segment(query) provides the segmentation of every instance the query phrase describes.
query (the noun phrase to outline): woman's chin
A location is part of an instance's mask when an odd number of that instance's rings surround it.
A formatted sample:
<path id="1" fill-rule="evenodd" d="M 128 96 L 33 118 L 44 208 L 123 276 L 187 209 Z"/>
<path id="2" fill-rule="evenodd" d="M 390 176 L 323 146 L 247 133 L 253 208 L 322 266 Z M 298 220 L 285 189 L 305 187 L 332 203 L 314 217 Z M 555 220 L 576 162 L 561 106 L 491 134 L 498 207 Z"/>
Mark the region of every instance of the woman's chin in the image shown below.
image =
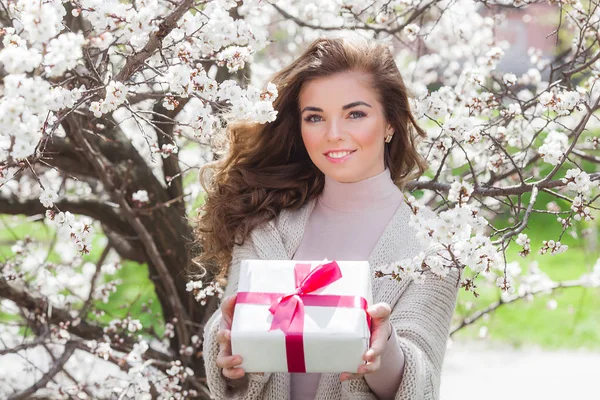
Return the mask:
<path id="1" fill-rule="evenodd" d="M 338 182 L 345 183 L 351 183 L 359 181 L 360 179 L 358 176 L 358 174 L 350 170 L 344 171 L 339 170 L 335 171 L 330 170 L 324 173 L 330 178 Z"/>

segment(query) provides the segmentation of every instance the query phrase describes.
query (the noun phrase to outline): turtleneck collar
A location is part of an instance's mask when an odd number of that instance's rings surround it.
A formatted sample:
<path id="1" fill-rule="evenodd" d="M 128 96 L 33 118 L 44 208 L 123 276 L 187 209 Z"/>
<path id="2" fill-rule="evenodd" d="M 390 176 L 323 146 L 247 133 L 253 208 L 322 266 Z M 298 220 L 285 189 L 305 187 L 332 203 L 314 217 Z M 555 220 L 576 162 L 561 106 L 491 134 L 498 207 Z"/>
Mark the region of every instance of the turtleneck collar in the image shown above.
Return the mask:
<path id="1" fill-rule="evenodd" d="M 383 207 L 396 206 L 404 199 L 401 190 L 393 183 L 390 171 L 387 167 L 384 171 L 374 176 L 357 182 L 345 183 L 339 182 L 325 174 L 325 182 L 324 189 L 319 199 L 322 204 L 334 210 L 345 212 L 356 212 L 381 208 Z"/>

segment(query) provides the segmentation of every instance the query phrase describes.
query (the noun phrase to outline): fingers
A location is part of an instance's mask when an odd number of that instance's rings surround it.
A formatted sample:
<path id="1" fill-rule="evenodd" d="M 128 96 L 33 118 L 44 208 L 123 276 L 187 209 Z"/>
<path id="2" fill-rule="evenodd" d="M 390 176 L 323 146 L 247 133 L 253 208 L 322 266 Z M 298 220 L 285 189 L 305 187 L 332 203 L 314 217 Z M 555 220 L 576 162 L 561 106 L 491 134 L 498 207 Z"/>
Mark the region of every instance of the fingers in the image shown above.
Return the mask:
<path id="1" fill-rule="evenodd" d="M 219 348 L 220 352 L 225 354 L 226 355 L 231 355 L 231 331 L 227 329 L 222 329 L 217 332 L 217 340 L 219 344 Z"/>
<path id="2" fill-rule="evenodd" d="M 391 328 L 391 325 L 389 321 L 389 317 L 391 313 L 391 307 L 386 302 L 383 302 L 372 305 L 367 311 L 372 318 L 373 322 L 370 347 L 363 357 L 365 361 L 370 362 L 374 361 L 379 356 L 383 353 L 385 347 L 388 339 Z"/>
<path id="3" fill-rule="evenodd" d="M 376 371 L 380 368 L 381 360 L 381 356 L 384 350 L 387 343 L 387 335 L 382 333 L 382 329 L 377 329 L 379 330 L 374 331 L 372 337 L 371 346 L 363 356 L 363 358 L 366 362 L 366 364 L 361 366 L 357 369 L 358 374 L 366 374 L 371 373 Z"/>
<path id="4" fill-rule="evenodd" d="M 384 302 L 380 302 L 371 306 L 367 309 L 367 313 L 370 315 L 373 320 L 373 324 L 381 324 L 383 321 L 388 319 L 391 313 L 391 309 L 390 305 Z"/>
<path id="5" fill-rule="evenodd" d="M 222 368 L 222 374 L 226 377 L 230 379 L 238 379 L 242 378 L 245 374 L 244 369 L 238 366 L 242 363 L 242 358 L 238 355 L 233 356 L 229 356 L 219 353 L 216 363 L 218 367 Z"/>
<path id="6" fill-rule="evenodd" d="M 371 345 L 369 349 L 364 353 L 363 359 L 368 362 L 372 362 L 373 361 L 382 354 L 387 344 L 387 333 L 382 329 L 378 329 L 373 331 L 371 338 Z"/>
<path id="7" fill-rule="evenodd" d="M 340 374 L 340 381 L 342 382 L 348 380 L 354 379 L 358 379 L 362 377 L 364 375 L 358 374 L 357 374 L 346 372 L 344 372 Z"/>
<path id="8" fill-rule="evenodd" d="M 380 369 L 381 363 L 381 358 L 379 355 L 374 358 L 374 360 L 366 364 L 359 367 L 357 372 L 362 375 L 363 374 L 368 374 L 376 371 Z"/>
<path id="9" fill-rule="evenodd" d="M 376 371 L 380 369 L 381 365 L 381 357 L 377 354 L 373 360 L 373 361 L 359 367 L 356 373 L 352 373 L 346 372 L 340 374 L 340 381 L 342 382 L 346 380 L 357 379 L 361 378 L 365 375 Z"/>
<path id="10" fill-rule="evenodd" d="M 232 324 L 234 311 L 236 300 L 236 295 L 227 297 L 223 300 L 220 307 L 223 318 L 222 319 L 225 324 L 224 328 L 230 329 Z"/>
<path id="11" fill-rule="evenodd" d="M 231 354 L 231 331 L 227 329 L 218 330 L 217 337 L 220 349 L 216 362 L 216 365 L 224 370 L 222 372 L 224 376 L 230 379 L 237 379 L 241 378 L 245 375 L 245 371 L 241 368 L 238 367 L 243 361 L 241 356 Z"/>
<path id="12" fill-rule="evenodd" d="M 230 369 L 238 366 L 242 363 L 242 359 L 241 356 L 237 355 L 233 356 L 234 355 L 229 355 L 223 352 L 219 352 L 216 363 L 219 368 Z"/>
<path id="13" fill-rule="evenodd" d="M 358 379 L 362 377 L 366 374 L 374 372 L 380 369 L 381 363 L 381 356 L 386 346 L 391 326 L 389 322 L 389 317 L 391 313 L 391 308 L 389 304 L 382 302 L 373 305 L 367 309 L 367 313 L 371 316 L 373 322 L 370 347 L 362 358 L 367 362 L 358 368 L 357 373 L 343 372 L 340 376 L 340 381 L 354 379 Z"/>

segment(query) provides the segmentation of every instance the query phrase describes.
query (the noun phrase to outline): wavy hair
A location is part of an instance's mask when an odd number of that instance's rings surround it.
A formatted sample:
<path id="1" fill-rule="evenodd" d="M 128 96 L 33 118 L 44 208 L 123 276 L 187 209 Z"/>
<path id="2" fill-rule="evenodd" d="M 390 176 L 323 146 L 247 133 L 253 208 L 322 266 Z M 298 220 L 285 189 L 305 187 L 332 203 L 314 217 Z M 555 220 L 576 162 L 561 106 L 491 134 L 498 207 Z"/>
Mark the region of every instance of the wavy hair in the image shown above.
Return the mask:
<path id="1" fill-rule="evenodd" d="M 427 162 L 416 152 L 416 140 L 427 135 L 417 124 L 411 112 L 407 90 L 388 45 L 371 40 L 356 38 L 320 38 L 311 43 L 307 49 L 289 65 L 274 75 L 271 80 L 278 88 L 278 96 L 273 104 L 278 116 L 274 122 L 264 124 L 239 122 L 228 125 L 229 149 L 221 160 L 202 166 L 199 179 L 207 194 L 194 231 L 202 252 L 192 260 L 198 265 L 216 267 L 217 278 L 224 278 L 231 260 L 231 252 L 235 244 L 242 244 L 253 228 L 276 217 L 285 208 L 298 209 L 322 192 L 325 180 L 324 174 L 312 163 L 303 142 L 300 129 L 299 94 L 304 84 L 314 79 L 348 71 L 358 71 L 367 75 L 383 106 L 386 119 L 395 130 L 391 142 L 385 144 L 384 157 L 385 166 L 390 170 L 392 180 L 402 190 L 407 182 L 420 176 L 426 170 Z"/>

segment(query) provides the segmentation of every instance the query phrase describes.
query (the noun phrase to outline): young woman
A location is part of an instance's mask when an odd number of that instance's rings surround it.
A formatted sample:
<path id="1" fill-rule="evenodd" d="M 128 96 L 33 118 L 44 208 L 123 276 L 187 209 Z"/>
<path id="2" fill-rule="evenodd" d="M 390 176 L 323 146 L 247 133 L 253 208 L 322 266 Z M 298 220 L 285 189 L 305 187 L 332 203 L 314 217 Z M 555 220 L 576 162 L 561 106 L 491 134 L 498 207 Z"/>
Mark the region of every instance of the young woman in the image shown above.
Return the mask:
<path id="1" fill-rule="evenodd" d="M 457 273 L 454 269 L 444 280 L 427 271 L 424 283 L 373 277 L 374 303 L 367 311 L 373 319 L 371 344 L 364 356 L 366 363 L 357 370 L 339 374 L 291 373 L 245 373 L 241 367 L 242 357 L 231 353 L 230 332 L 241 259 L 340 260 L 369 260 L 372 269 L 418 254 L 427 245 L 416 238 L 416 232 L 408 224 L 412 209 L 405 203 L 402 190 L 406 182 L 423 174 L 426 165 L 415 149 L 415 140 L 424 135 L 411 114 L 406 88 L 389 49 L 383 44 L 365 39 L 316 39 L 302 55 L 272 79 L 279 91 L 274 106 L 278 113 L 276 121 L 266 124 L 239 124 L 229 128 L 231 144 L 226 157 L 212 166 L 210 183 L 202 182 L 209 193 L 197 229 L 204 252 L 199 261 L 219 265 L 221 276 L 227 276 L 228 281 L 221 305 L 205 326 L 203 352 L 208 385 L 215 398 L 293 400 L 318 399 L 438 399 L 440 376 L 448 334 L 457 294 Z"/>

